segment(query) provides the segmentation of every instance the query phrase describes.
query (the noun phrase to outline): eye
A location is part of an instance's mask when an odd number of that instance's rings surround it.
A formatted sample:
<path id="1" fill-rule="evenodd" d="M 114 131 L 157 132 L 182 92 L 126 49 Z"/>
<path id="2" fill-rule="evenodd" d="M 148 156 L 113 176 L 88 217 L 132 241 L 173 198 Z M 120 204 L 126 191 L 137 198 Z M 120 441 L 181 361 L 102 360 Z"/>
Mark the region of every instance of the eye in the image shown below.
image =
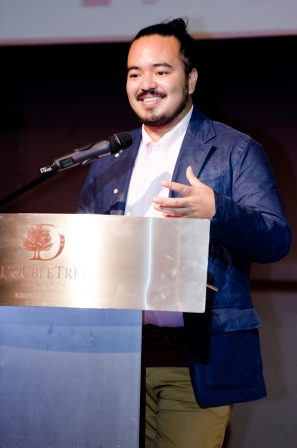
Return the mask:
<path id="1" fill-rule="evenodd" d="M 131 74 L 131 71 L 128 75 L 128 77 L 134 79 L 134 78 L 138 78 L 139 76 L 139 74 L 138 73 L 134 73 L 132 72 Z"/>

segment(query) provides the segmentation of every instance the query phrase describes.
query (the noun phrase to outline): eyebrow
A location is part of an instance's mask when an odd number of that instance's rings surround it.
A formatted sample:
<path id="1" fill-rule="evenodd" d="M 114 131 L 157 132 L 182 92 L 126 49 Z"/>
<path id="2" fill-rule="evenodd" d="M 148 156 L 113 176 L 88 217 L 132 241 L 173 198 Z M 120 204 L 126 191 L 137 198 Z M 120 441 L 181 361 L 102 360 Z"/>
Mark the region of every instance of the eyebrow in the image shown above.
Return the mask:
<path id="1" fill-rule="evenodd" d="M 162 67 L 173 68 L 172 65 L 169 64 L 165 62 L 161 63 L 156 63 L 151 65 L 154 67 Z M 140 68 L 137 66 L 129 66 L 127 69 L 128 72 L 132 70 L 137 70 Z"/>

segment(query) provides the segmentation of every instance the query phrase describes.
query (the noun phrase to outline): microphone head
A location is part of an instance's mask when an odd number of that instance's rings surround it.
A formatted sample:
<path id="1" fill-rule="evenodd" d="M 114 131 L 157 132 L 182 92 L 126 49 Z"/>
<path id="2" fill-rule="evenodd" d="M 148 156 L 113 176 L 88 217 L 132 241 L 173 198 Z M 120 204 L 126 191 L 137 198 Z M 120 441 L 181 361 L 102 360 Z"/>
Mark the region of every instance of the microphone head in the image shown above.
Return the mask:
<path id="1" fill-rule="evenodd" d="M 132 139 L 131 135 L 127 132 L 122 132 L 120 133 L 111 135 L 107 140 L 109 142 L 111 154 L 114 154 L 118 152 L 122 149 L 125 149 L 132 145 Z"/>

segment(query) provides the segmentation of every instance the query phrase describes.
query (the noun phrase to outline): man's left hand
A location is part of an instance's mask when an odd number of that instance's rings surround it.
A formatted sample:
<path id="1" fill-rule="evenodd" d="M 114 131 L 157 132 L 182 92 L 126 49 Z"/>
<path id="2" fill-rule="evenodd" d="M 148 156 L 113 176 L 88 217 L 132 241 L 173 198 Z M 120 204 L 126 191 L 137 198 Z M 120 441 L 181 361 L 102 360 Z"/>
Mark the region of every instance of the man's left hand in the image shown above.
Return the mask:
<path id="1" fill-rule="evenodd" d="M 195 176 L 191 167 L 187 167 L 186 175 L 191 186 L 169 181 L 162 181 L 163 186 L 180 194 L 184 197 L 180 198 L 167 198 L 155 197 L 153 200 L 155 209 L 161 212 L 164 217 L 182 217 L 206 219 L 211 219 L 215 213 L 215 205 L 214 192 L 211 188 L 204 184 Z"/>

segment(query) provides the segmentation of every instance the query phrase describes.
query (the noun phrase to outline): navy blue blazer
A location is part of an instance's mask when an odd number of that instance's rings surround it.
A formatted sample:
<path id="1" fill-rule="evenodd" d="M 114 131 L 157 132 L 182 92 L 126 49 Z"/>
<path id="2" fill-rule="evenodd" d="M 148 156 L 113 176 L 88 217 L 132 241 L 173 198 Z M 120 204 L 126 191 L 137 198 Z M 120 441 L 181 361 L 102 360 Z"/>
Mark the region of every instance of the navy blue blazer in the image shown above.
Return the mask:
<path id="1" fill-rule="evenodd" d="M 216 286 L 219 292 L 207 290 L 206 311 L 202 314 L 184 313 L 184 318 L 189 358 L 189 366 L 194 391 L 199 404 L 206 407 L 226 405 L 231 403 L 249 401 L 264 397 L 266 392 L 262 369 L 262 363 L 258 330 L 262 323 L 252 304 L 249 282 L 252 261 L 260 263 L 274 262 L 284 257 L 290 250 L 291 234 L 285 215 L 273 171 L 262 146 L 248 136 L 225 125 L 211 120 L 195 107 L 177 160 L 172 180 L 189 185 L 186 175 L 186 168 L 190 165 L 199 179 L 215 191 L 216 214 L 211 220 L 208 271 L 208 282 Z M 141 128 L 131 132 L 133 140 L 132 146 L 118 155 L 105 157 L 92 163 L 79 199 L 78 213 L 124 214 L 130 178 L 141 140 Z M 170 192 L 170 197 L 179 196 L 174 192 Z"/>

